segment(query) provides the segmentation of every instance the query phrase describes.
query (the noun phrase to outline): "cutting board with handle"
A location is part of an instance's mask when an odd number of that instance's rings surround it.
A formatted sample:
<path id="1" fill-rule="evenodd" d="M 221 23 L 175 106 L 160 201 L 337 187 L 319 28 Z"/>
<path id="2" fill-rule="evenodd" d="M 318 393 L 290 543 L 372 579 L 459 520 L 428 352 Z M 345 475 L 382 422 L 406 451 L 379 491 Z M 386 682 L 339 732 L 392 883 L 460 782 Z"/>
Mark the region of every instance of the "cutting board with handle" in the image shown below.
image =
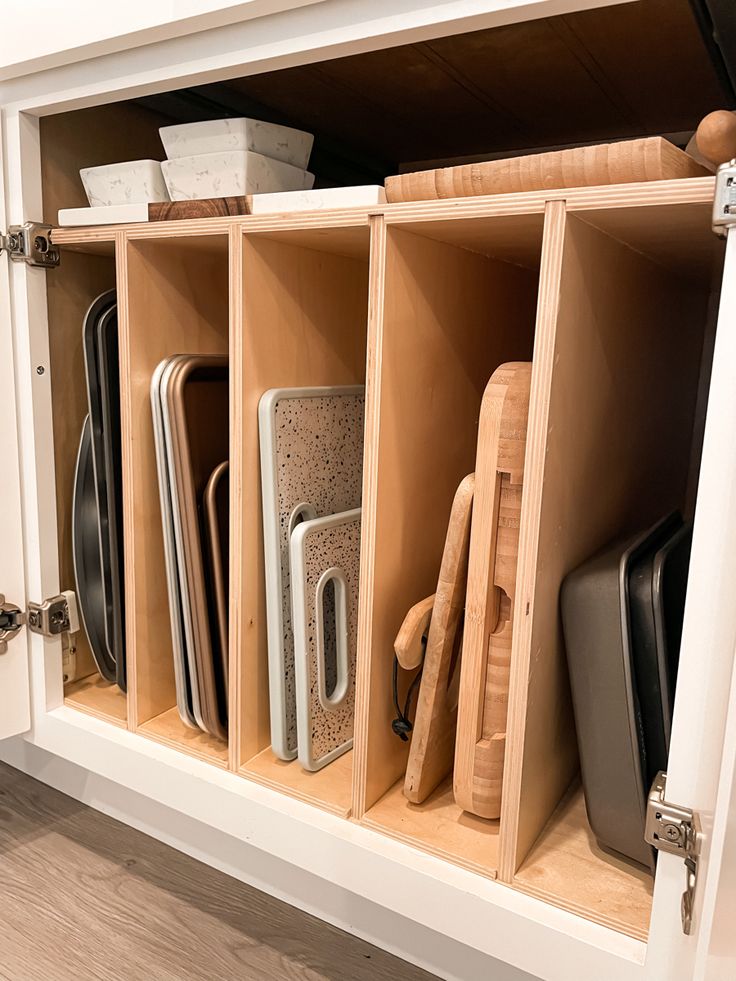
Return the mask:
<path id="1" fill-rule="evenodd" d="M 526 155 L 400 175 L 387 178 L 385 185 L 387 201 L 391 203 L 408 201 L 502 194 L 541 190 L 708 176 L 710 172 L 682 150 L 659 136 L 641 139 Z"/>
<path id="2" fill-rule="evenodd" d="M 519 533 L 531 375 L 530 363 L 509 363 L 497 368 L 485 389 L 480 414 L 472 524 L 470 544 L 455 753 L 454 792 L 456 803 L 464 810 L 486 818 L 499 818 L 504 762 Z"/>
<path id="3" fill-rule="evenodd" d="M 412 803 L 422 803 L 451 771 L 453 762 L 457 713 L 459 666 L 459 655 L 462 639 L 474 481 L 474 475 L 470 474 L 463 479 L 454 497 L 428 629 L 422 676 L 404 786 L 404 795 Z M 427 604 L 426 599 L 411 610 L 405 621 L 421 624 L 421 617 L 412 617 L 413 612 Z"/>

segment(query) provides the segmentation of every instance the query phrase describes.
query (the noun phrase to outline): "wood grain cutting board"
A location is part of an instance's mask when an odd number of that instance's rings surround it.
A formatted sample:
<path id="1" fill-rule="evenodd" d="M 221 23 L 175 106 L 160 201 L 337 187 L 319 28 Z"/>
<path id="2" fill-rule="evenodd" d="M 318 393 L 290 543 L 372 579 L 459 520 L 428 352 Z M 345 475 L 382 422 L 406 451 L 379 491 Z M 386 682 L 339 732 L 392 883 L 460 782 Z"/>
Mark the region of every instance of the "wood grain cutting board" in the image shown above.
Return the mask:
<path id="1" fill-rule="evenodd" d="M 496 369 L 487 386 L 482 401 L 479 428 L 462 654 L 455 755 L 454 792 L 456 803 L 465 810 L 485 818 L 499 818 L 504 761 L 519 532 L 531 375 L 531 363 L 507 363 Z"/>
<path id="2" fill-rule="evenodd" d="M 244 215 L 250 214 L 250 204 L 251 196 L 222 197 L 221 198 L 153 203 L 148 203 L 148 221 L 167 221 L 184 219 L 218 217 Z"/>
<path id="3" fill-rule="evenodd" d="M 428 631 L 423 670 L 404 786 L 404 795 L 412 803 L 422 803 L 453 768 L 457 711 L 459 669 L 458 660 L 463 628 L 474 478 L 472 473 L 461 482 L 453 501 Z M 413 619 L 411 610 L 406 620 Z"/>
<path id="4" fill-rule="evenodd" d="M 387 202 L 396 202 L 513 193 L 518 192 L 708 176 L 709 172 L 686 153 L 661 137 L 650 138 L 554 151 L 400 175 L 388 178 L 385 183 Z"/>

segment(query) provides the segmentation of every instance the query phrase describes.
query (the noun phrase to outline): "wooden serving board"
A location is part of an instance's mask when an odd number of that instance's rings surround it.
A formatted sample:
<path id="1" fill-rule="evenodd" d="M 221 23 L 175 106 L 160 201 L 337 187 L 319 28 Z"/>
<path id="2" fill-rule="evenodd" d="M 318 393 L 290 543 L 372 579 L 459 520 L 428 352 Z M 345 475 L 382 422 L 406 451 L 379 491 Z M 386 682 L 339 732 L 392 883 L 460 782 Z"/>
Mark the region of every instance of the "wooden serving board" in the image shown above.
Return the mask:
<path id="1" fill-rule="evenodd" d="M 185 219 L 219 217 L 245 215 L 250 214 L 250 204 L 251 196 L 239 196 L 208 199 L 152 203 L 148 203 L 148 221 L 167 221 Z"/>
<path id="2" fill-rule="evenodd" d="M 464 810 L 485 818 L 499 818 L 506 738 L 506 729 L 522 491 L 531 377 L 531 363 L 509 363 L 497 368 L 485 389 L 480 416 L 470 545 L 455 754 L 454 789 L 456 803 Z"/>
<path id="3" fill-rule="evenodd" d="M 710 172 L 686 153 L 660 136 L 642 139 L 548 152 L 400 175 L 388 178 L 385 183 L 387 202 L 394 202 L 490 195 L 562 188 L 592 186 L 708 176 Z"/>
<path id="4" fill-rule="evenodd" d="M 470 474 L 461 482 L 453 501 L 428 632 L 422 677 L 404 785 L 404 795 L 412 803 L 422 803 L 451 771 L 454 757 L 459 671 L 458 657 L 462 635 L 468 565 L 468 553 L 474 485 L 474 475 Z M 411 610 L 406 620 L 413 619 Z"/>

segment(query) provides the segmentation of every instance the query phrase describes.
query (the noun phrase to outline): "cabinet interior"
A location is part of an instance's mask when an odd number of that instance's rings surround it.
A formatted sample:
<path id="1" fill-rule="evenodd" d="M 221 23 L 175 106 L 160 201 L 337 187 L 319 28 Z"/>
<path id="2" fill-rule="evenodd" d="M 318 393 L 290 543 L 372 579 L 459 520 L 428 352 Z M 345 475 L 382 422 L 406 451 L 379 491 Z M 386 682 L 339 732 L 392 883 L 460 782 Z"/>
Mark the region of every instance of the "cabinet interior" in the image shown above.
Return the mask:
<path id="1" fill-rule="evenodd" d="M 559 584 L 568 572 L 609 540 L 675 506 L 691 512 L 695 495 L 723 246 L 711 233 L 707 178 L 675 197 L 630 204 L 624 194 L 545 202 L 543 194 L 464 203 L 460 213 L 438 202 L 281 218 L 239 218 L 59 231 L 62 265 L 47 273 L 60 585 L 73 588 L 70 535 L 74 463 L 86 406 L 81 333 L 82 315 L 95 295 L 117 284 L 119 298 L 129 696 L 97 677 L 82 631 L 77 637 L 77 679 L 64 687 L 67 704 L 171 746 L 633 936 L 647 938 L 653 880 L 647 872 L 598 848 L 585 818 L 558 605 Z M 460 811 L 448 779 L 422 805 L 410 805 L 401 794 L 407 751 L 391 730 L 393 642 L 408 607 L 434 591 L 450 503 L 460 480 L 474 468 L 480 399 L 494 368 L 511 359 L 534 364 L 517 590 L 528 600 L 515 632 L 502 815 L 490 822 Z M 258 399 L 270 387 L 367 384 L 357 698 L 354 750 L 315 774 L 275 758 L 270 748 L 262 520 L 257 417 Z M 153 370 L 162 357 L 180 353 L 230 353 L 230 727 L 228 744 L 185 728 L 176 705 L 149 389 Z M 182 118 L 182 93 L 162 97 L 46 117 L 40 130 L 45 217 L 53 223 L 59 208 L 84 205 L 79 166 L 161 154 L 156 127 Z M 247 112 L 271 75 L 272 91 L 273 120 L 311 126 L 307 86 L 297 99 L 295 85 L 315 72 L 291 69 L 230 84 Z M 430 153 L 422 140 L 397 139 L 390 164 L 488 151 L 459 139 Z M 331 120 L 318 126 L 317 160 L 325 161 L 322 184 L 334 183 L 339 103 Z M 608 136 L 662 131 L 661 105 L 651 103 L 644 130 L 609 127 Z M 205 118 L 221 88 L 186 101 L 188 118 Z M 394 71 L 417 53 L 407 45 L 381 54 Z M 700 106 L 694 98 L 677 125 L 696 125 Z M 358 136 L 347 139 L 352 162 L 340 172 L 355 177 Z M 652 12 L 657 3 L 641 3 L 617 10 Z M 533 130 L 524 145 L 547 145 Z M 517 44 L 499 33 L 493 43 Z"/>

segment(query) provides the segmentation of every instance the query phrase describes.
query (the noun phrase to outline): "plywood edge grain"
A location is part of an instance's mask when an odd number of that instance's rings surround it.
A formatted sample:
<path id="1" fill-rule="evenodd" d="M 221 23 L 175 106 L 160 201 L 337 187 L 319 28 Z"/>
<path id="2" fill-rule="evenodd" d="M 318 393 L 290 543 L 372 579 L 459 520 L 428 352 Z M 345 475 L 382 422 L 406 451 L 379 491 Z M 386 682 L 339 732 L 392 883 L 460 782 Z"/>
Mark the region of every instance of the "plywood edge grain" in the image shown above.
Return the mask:
<path id="1" fill-rule="evenodd" d="M 522 501 L 512 647 L 505 762 L 502 795 L 499 879 L 510 882 L 516 869 L 521 801 L 521 787 L 532 653 L 531 649 L 534 593 L 538 562 L 538 549 L 551 386 L 566 218 L 566 208 L 563 202 L 550 202 L 546 208 L 537 310 L 525 463 L 525 477 Z M 558 776 L 561 797 L 570 780 L 570 773 Z M 550 815 L 545 814 L 532 817 L 539 831 Z M 556 697 L 554 692 L 541 692 L 540 697 Z M 550 776 L 554 776 L 555 761 L 550 761 Z"/>
<path id="2" fill-rule="evenodd" d="M 359 819 L 365 813 L 366 807 L 372 652 L 372 625 L 377 507 L 381 388 L 385 268 L 386 262 L 386 227 L 382 217 L 375 217 L 371 221 L 369 272 L 368 325 L 366 359 L 365 433 L 362 497 L 361 544 L 356 677 L 352 814 Z"/>
<path id="3" fill-rule="evenodd" d="M 230 505 L 229 572 L 229 768 L 236 772 L 241 764 L 241 750 L 243 701 L 241 691 L 243 668 L 241 654 L 243 642 L 243 552 L 246 546 L 243 524 L 243 444 L 242 439 L 244 406 L 243 319 L 243 238 L 239 226 L 232 226 L 229 233 L 229 345 L 230 371 L 229 375 L 230 395 L 229 497 Z"/>

